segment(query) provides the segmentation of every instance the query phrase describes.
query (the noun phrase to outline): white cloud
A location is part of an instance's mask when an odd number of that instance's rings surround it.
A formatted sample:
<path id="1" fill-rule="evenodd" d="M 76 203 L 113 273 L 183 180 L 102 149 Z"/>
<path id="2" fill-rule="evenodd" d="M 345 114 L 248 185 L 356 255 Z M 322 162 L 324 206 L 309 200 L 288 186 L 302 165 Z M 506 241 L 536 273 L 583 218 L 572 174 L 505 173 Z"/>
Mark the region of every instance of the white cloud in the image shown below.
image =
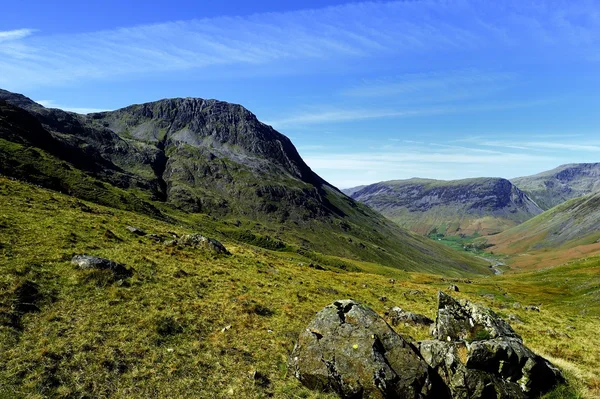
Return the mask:
<path id="1" fill-rule="evenodd" d="M 9 41 L 22 39 L 33 34 L 33 33 L 37 31 L 33 29 L 17 29 L 19 30 L 4 31 L 0 31 L 0 42 L 4 42 Z"/>

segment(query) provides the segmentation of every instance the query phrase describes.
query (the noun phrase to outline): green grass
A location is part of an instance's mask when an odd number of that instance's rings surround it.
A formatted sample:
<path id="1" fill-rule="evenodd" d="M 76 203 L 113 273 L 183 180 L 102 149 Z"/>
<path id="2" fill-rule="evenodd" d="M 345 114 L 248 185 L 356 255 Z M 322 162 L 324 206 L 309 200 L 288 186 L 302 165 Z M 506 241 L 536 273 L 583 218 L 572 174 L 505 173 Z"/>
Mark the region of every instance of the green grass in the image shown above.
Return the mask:
<path id="1" fill-rule="evenodd" d="M 557 362 L 566 372 L 571 385 L 569 397 L 591 396 L 599 394 L 600 341 L 596 333 L 600 310 L 597 300 L 600 259 L 596 258 L 541 272 L 509 276 L 476 278 L 454 277 L 408 272 L 392 267 L 290 247 L 266 249 L 261 239 L 230 235 L 236 221 L 218 220 L 198 214 L 188 223 L 161 221 L 127 211 L 105 207 L 0 177 L 0 397 L 17 398 L 160 398 L 164 397 L 319 398 L 334 397 L 306 390 L 287 370 L 287 360 L 297 336 L 318 310 L 337 299 L 354 298 L 383 315 L 388 307 L 397 306 L 435 318 L 436 292 L 452 283 L 461 287 L 456 296 L 482 302 L 503 315 L 515 312 L 525 323 L 514 326 L 531 348 Z M 125 230 L 129 224 L 165 237 L 195 232 L 219 238 L 233 255 L 219 256 L 188 248 L 168 247 L 149 238 L 136 236 Z M 135 270 L 133 276 L 124 282 L 105 272 L 76 270 L 69 261 L 74 254 L 98 255 L 120 262 Z M 417 340 L 429 337 L 426 327 L 398 326 L 397 331 Z M 24 296 L 24 287 L 36 285 L 35 295 L 28 296 L 38 310 L 15 307 Z M 540 313 L 512 307 L 515 302 L 525 305 L 542 305 Z M 242 219 L 240 229 L 259 230 L 261 225 Z M 327 271 L 309 267 L 310 263 L 322 265 Z M 563 387 L 549 399 L 566 392 Z M 266 232 L 259 237 L 278 238 Z M 257 370 L 262 378 L 251 378 Z"/>

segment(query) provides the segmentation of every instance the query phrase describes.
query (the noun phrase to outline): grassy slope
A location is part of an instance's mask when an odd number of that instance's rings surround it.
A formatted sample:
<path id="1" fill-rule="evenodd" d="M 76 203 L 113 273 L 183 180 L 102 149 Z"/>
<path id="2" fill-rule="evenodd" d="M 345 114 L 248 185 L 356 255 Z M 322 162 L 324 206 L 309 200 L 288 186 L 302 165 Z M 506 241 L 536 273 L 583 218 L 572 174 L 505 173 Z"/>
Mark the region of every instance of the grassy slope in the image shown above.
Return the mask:
<path id="1" fill-rule="evenodd" d="M 16 290 L 27 281 L 38 283 L 42 297 L 35 303 L 41 311 L 21 315 L 19 329 L 0 324 L 0 396 L 13 398 L 72 397 L 150 398 L 249 397 L 315 398 L 328 396 L 306 390 L 287 372 L 286 361 L 299 332 L 322 306 L 340 298 L 354 298 L 369 305 L 382 315 L 387 307 L 398 306 L 434 317 L 437 289 L 445 289 L 450 282 L 460 285 L 458 296 L 483 302 L 504 314 L 515 313 L 525 321 L 515 327 L 533 349 L 550 356 L 565 370 L 572 385 L 570 397 L 576 397 L 573 390 L 590 397 L 600 394 L 600 382 L 594 373 L 600 366 L 600 337 L 595 334 L 599 320 L 598 292 L 600 258 L 537 273 L 466 280 L 405 272 L 375 264 L 339 259 L 363 272 L 348 272 L 328 266 L 325 272 L 304 266 L 312 260 L 287 251 L 270 251 L 226 239 L 222 241 L 234 255 L 226 257 L 211 256 L 199 250 L 166 247 L 147 238 L 133 236 L 124 228 L 130 224 L 158 234 L 192 232 L 189 228 L 85 202 L 0 177 L 0 314 L 11 314 Z M 76 271 L 68 260 L 78 253 L 106 256 L 136 269 L 129 286 L 117 284 L 101 272 Z M 401 326 L 398 330 L 417 339 L 427 338 L 427 329 Z M 514 302 L 541 305 L 541 314 L 511 308 Z M 196 232 L 217 231 L 208 218 L 197 222 Z M 250 378 L 256 370 L 265 378 Z M 225 333 L 220 329 L 232 325 Z"/>
<path id="2" fill-rule="evenodd" d="M 495 244 L 489 249 L 495 253 L 508 254 L 512 256 L 509 262 L 513 268 L 520 269 L 536 268 L 561 264 L 574 259 L 600 254 L 600 229 L 597 224 L 600 219 L 600 192 L 568 201 L 551 209 L 524 223 L 499 234 L 485 238 L 489 244 Z"/>

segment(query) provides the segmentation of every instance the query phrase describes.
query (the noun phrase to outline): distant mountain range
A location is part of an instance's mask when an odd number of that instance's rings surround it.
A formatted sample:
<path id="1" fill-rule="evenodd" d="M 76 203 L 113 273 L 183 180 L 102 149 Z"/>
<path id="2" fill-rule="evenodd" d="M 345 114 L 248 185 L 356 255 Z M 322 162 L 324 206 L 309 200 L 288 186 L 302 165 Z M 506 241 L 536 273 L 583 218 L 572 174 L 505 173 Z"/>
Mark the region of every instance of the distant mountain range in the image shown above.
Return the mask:
<path id="1" fill-rule="evenodd" d="M 549 209 L 570 199 L 579 197 L 593 192 L 600 191 L 600 163 L 582 163 L 578 164 L 570 164 L 562 165 L 554 169 L 530 176 L 512 179 L 512 182 L 518 187 L 525 192 L 544 210 Z"/>
<path id="2" fill-rule="evenodd" d="M 449 235 L 495 234 L 520 224 L 563 202 L 600 190 L 600 163 L 564 165 L 552 170 L 532 176 L 517 178 L 510 181 L 498 178 L 482 178 L 446 181 L 425 179 L 413 179 L 382 182 L 343 190 L 346 194 L 378 211 L 401 226 L 421 234 L 439 233 Z"/>
<path id="3" fill-rule="evenodd" d="M 313 251 L 413 270 L 459 274 L 466 272 L 488 273 L 484 263 L 402 229 L 376 212 L 346 196 L 314 173 L 304 162 L 289 139 L 262 122 L 242 106 L 219 101 L 194 98 L 167 99 L 140 105 L 134 105 L 115 111 L 83 115 L 43 107 L 23 95 L 0 90 L 0 170 L 3 174 L 101 204 L 146 214 L 164 220 L 179 214 L 203 214 L 224 224 L 218 230 L 225 235 L 245 242 L 258 243 L 266 236 L 278 243 L 274 248 L 286 245 L 303 253 Z"/>
<path id="4" fill-rule="evenodd" d="M 523 192 L 508 180 L 496 178 L 477 178 L 451 181 L 420 179 L 399 180 L 383 182 L 344 191 L 353 198 L 368 205 L 389 218 L 401 226 L 421 234 L 438 233 L 453 235 L 493 234 L 523 222 L 544 211 Z"/>

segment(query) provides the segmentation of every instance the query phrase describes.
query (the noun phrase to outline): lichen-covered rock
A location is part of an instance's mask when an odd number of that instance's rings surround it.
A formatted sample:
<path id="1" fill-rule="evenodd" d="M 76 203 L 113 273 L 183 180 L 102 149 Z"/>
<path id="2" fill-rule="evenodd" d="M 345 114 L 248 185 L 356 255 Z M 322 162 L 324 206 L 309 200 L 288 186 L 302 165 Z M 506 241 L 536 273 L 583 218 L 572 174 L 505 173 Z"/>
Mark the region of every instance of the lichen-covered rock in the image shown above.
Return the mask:
<path id="1" fill-rule="evenodd" d="M 419 351 L 427 363 L 432 367 L 449 389 L 452 398 L 478 399 L 493 398 L 532 398 L 538 396 L 564 380 L 559 370 L 545 359 L 537 355 L 524 345 L 520 336 L 503 320 L 491 310 L 467 301 L 458 301 L 440 291 L 438 298 L 438 313 L 433 333 L 437 340 L 423 341 L 419 343 Z"/>
<path id="2" fill-rule="evenodd" d="M 431 397 L 433 388 L 429 376 L 429 368 L 412 345 L 399 335 L 374 311 L 352 300 L 340 300 L 322 309 L 304 331 L 300 335 L 290 359 L 290 365 L 296 377 L 307 387 L 324 391 L 333 391 L 345 398 L 422 398 Z"/>
<path id="3" fill-rule="evenodd" d="M 504 399 L 523 399 L 527 397 L 522 391 L 517 383 L 503 380 L 492 373 L 467 367 L 469 350 L 466 342 L 445 342 L 437 340 L 421 341 L 419 347 L 420 352 L 425 360 L 438 374 L 441 380 L 446 386 L 449 392 L 449 397 L 455 399 L 485 399 L 489 398 Z"/>
<path id="4" fill-rule="evenodd" d="M 112 271 L 115 276 L 121 278 L 131 277 L 133 275 L 133 271 L 129 269 L 124 265 L 110 260 L 98 257 L 93 256 L 81 255 L 77 255 L 72 258 L 72 263 L 76 266 L 81 269 L 91 269 L 108 270 Z"/>
<path id="5" fill-rule="evenodd" d="M 435 324 L 433 330 L 433 336 L 437 339 L 445 341 L 458 341 L 465 340 L 469 341 L 494 338 L 499 337 L 513 337 L 521 339 L 519 335 L 515 333 L 511 326 L 489 309 L 464 300 L 457 300 L 446 294 L 440 291 L 438 294 L 438 312 Z"/>
<path id="6" fill-rule="evenodd" d="M 420 325 L 424 325 L 428 326 L 433 324 L 433 320 L 423 315 L 410 312 L 404 310 L 399 307 L 394 307 L 386 314 L 390 320 L 393 326 L 395 326 L 401 323 L 406 323 Z"/>

